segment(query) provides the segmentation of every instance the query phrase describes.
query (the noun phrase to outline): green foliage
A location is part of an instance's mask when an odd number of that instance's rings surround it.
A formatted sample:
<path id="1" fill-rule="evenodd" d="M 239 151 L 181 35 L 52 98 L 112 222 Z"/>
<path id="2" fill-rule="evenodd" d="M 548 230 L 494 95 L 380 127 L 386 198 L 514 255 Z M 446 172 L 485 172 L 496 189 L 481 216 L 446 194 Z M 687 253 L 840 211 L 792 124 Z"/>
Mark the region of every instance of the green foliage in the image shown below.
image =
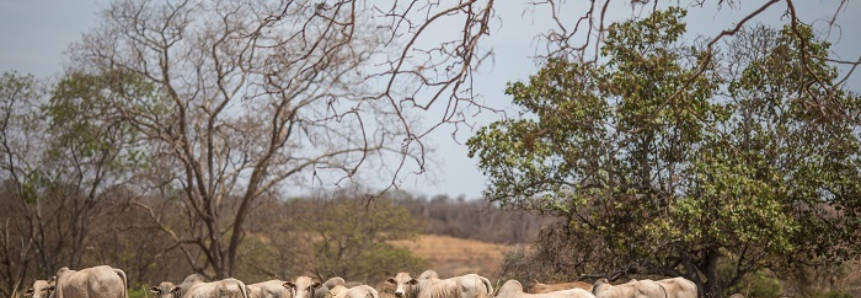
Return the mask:
<path id="1" fill-rule="evenodd" d="M 834 87 L 837 71 L 826 64 L 828 43 L 817 40 L 811 30 L 803 25 L 778 31 L 762 27 L 745 29 L 727 49 L 725 59 L 714 59 L 699 73 L 705 50 L 677 42 L 684 30 L 684 10 L 671 8 L 642 19 L 611 25 L 601 52 L 600 64 L 551 59 L 527 82 L 510 83 L 506 90 L 525 117 L 498 121 L 480 129 L 466 144 L 491 184 L 486 194 L 493 200 L 516 208 L 537 209 L 567 218 L 569 224 L 563 231 L 569 241 L 595 240 L 597 249 L 573 252 L 585 256 L 599 252 L 603 258 L 585 258 L 570 270 L 596 270 L 602 273 L 637 271 L 642 274 L 683 275 L 706 287 L 705 292 L 714 294 L 738 281 L 740 277 L 763 268 L 782 268 L 793 259 L 808 260 L 818 256 L 840 261 L 857 255 L 861 184 L 858 130 L 861 98 Z M 734 265 L 731 278 L 717 279 L 718 259 L 730 258 Z"/>
<path id="2" fill-rule="evenodd" d="M 50 154 L 58 159 L 69 150 L 84 158 L 96 159 L 112 156 L 110 160 L 113 167 L 124 168 L 139 167 L 145 165 L 145 155 L 141 149 L 131 145 L 138 141 L 137 133 L 124 118 L 145 111 L 152 111 L 156 117 L 166 114 L 167 110 L 158 97 L 153 83 L 146 80 L 138 75 L 122 73 L 113 73 L 98 75 L 93 75 L 82 73 L 70 73 L 54 87 L 50 102 L 42 108 L 51 121 L 52 133 L 56 135 L 55 142 Z"/>
<path id="3" fill-rule="evenodd" d="M 35 203 L 39 190 L 49 182 L 46 176 L 35 166 L 29 163 L 24 156 L 31 152 L 23 152 L 28 147 L 17 140 L 41 129 L 38 116 L 29 109 L 36 103 L 40 94 L 37 81 L 32 74 L 22 74 L 12 71 L 0 74 L 0 130 L 0 141 L 3 145 L 3 152 L 8 155 L 2 163 L 4 169 L 21 184 L 19 189 L 25 201 L 29 203 Z"/>
<path id="4" fill-rule="evenodd" d="M 345 200 L 337 201 L 325 207 L 321 217 L 315 219 L 315 225 L 311 228 L 321 237 L 321 241 L 313 241 L 313 250 L 317 255 L 318 266 L 317 271 L 329 276 L 341 276 L 348 279 L 365 280 L 384 277 L 387 273 L 408 270 L 415 270 L 425 266 L 424 261 L 407 250 L 391 246 L 387 241 L 407 239 L 418 236 L 421 228 L 413 222 L 409 213 L 404 207 L 395 205 L 390 200 L 380 199 L 365 208 L 360 201 Z"/>
<path id="5" fill-rule="evenodd" d="M 768 298 L 779 297 L 782 293 L 782 288 L 780 280 L 761 271 L 745 276 L 739 284 L 726 290 L 727 293 L 740 293 L 749 298 Z"/>
<path id="6" fill-rule="evenodd" d="M 293 199 L 285 203 L 285 208 L 289 213 L 281 215 L 285 220 L 279 232 L 271 244 L 275 250 L 274 255 L 281 256 L 284 263 L 268 270 L 277 272 L 281 268 L 289 268 L 290 272 L 278 272 L 284 275 L 293 275 L 299 273 L 310 273 L 323 280 L 337 275 L 349 280 L 366 281 L 381 281 L 391 273 L 401 271 L 419 272 L 426 269 L 427 263 L 407 250 L 392 245 L 391 241 L 413 239 L 418 236 L 422 227 L 411 216 L 405 207 L 394 204 L 391 199 L 381 198 L 369 202 L 359 198 L 351 198 L 342 196 L 334 199 Z"/>
<path id="7" fill-rule="evenodd" d="M 10 114 L 11 111 L 8 106 L 17 104 L 22 105 L 33 98 L 37 92 L 36 87 L 36 81 L 33 75 L 29 74 L 20 74 L 14 71 L 8 71 L 0 75 L 0 102 L 2 102 L 4 107 L 2 116 L 4 120 L 15 115 Z"/>
<path id="8" fill-rule="evenodd" d="M 139 284 L 135 285 L 129 286 L 128 293 L 128 298 L 149 298 L 151 294 L 150 295 L 149 287 L 145 284 Z"/>

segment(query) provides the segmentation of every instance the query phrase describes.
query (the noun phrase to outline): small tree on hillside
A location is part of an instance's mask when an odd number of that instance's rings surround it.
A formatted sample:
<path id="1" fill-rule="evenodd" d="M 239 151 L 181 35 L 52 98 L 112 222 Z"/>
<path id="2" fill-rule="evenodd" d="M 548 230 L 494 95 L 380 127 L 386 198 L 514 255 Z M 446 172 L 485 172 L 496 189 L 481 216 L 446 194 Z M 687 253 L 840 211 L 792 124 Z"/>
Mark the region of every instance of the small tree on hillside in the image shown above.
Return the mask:
<path id="1" fill-rule="evenodd" d="M 418 236 L 422 228 L 412 217 L 405 207 L 394 204 L 390 199 L 383 198 L 366 205 L 363 199 L 340 196 L 334 199 L 309 199 L 295 200 L 287 203 L 289 219 L 281 229 L 283 238 L 276 240 L 276 246 L 286 263 L 283 267 L 290 268 L 298 273 L 309 272 L 322 280 L 335 276 L 340 276 L 348 280 L 355 280 L 370 283 L 380 282 L 394 272 L 403 271 L 417 272 L 426 267 L 426 262 L 406 249 L 397 247 L 388 242 L 395 240 L 407 240 Z"/>

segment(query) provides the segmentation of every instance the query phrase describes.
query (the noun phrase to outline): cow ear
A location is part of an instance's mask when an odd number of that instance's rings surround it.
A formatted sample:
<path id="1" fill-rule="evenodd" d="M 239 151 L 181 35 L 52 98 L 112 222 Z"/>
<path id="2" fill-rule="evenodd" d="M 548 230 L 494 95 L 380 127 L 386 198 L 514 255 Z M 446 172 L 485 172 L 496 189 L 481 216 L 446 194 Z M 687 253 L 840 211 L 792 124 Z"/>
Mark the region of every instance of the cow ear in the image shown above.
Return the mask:
<path id="1" fill-rule="evenodd" d="M 315 289 L 320 287 L 321 286 L 323 285 L 319 282 L 315 282 L 315 283 L 311 285 L 311 288 Z"/>
<path id="2" fill-rule="evenodd" d="M 391 279 L 386 280 L 386 283 L 392 285 L 396 285 L 396 283 L 394 279 L 390 278 Z"/>
<path id="3" fill-rule="evenodd" d="M 419 281 L 415 279 L 411 279 L 409 282 L 409 284 L 414 285 L 418 284 L 419 282 Z"/>
<path id="4" fill-rule="evenodd" d="M 150 288 L 151 292 L 155 293 L 159 293 L 160 291 L 160 287 L 157 286 L 153 286 Z"/>
<path id="5" fill-rule="evenodd" d="M 174 286 L 171 290 L 171 292 L 178 292 L 182 290 L 183 289 L 179 286 Z"/>
<path id="6" fill-rule="evenodd" d="M 289 288 L 295 288 L 295 284 L 293 282 L 289 282 L 289 281 L 283 284 L 284 287 Z"/>
<path id="7" fill-rule="evenodd" d="M 24 292 L 24 296 L 32 296 L 34 293 L 34 288 L 31 287 L 29 288 Z"/>

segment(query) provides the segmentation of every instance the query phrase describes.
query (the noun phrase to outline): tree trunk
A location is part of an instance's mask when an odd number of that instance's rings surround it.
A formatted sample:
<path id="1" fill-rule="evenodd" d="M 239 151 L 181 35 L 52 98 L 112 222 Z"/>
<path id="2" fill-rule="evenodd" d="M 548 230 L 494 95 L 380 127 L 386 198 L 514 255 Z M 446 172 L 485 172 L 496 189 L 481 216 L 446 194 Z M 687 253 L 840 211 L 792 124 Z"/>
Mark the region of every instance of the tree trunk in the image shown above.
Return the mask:
<path id="1" fill-rule="evenodd" d="M 701 270 L 704 274 L 706 278 L 703 288 L 699 289 L 698 295 L 701 297 L 714 298 L 720 298 L 722 288 L 718 279 L 718 273 L 717 271 L 719 254 L 716 248 L 711 248 L 708 252 L 705 265 Z"/>

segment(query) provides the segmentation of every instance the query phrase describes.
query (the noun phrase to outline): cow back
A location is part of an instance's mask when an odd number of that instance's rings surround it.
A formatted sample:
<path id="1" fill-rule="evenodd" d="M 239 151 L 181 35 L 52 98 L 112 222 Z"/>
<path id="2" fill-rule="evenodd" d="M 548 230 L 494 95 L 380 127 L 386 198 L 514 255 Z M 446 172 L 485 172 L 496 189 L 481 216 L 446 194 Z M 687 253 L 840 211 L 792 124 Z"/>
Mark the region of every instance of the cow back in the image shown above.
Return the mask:
<path id="1" fill-rule="evenodd" d="M 212 282 L 203 282 L 195 281 L 189 289 L 184 293 L 183 298 L 247 298 L 247 288 L 245 284 L 238 280 L 231 278 Z"/>
<path id="2" fill-rule="evenodd" d="M 438 273 L 434 270 L 425 270 L 425 271 L 421 273 L 417 279 L 421 280 L 424 279 L 428 279 L 433 278 L 438 279 L 440 278 Z"/>
<path id="3" fill-rule="evenodd" d="M 78 271 L 65 268 L 60 269 L 57 274 L 56 289 L 56 298 L 127 298 L 126 282 L 124 278 L 124 272 L 121 277 L 117 271 L 109 266 L 96 266 Z"/>
<path id="4" fill-rule="evenodd" d="M 677 277 L 675 278 L 665 279 L 657 281 L 662 287 L 666 290 L 668 298 L 697 298 L 697 289 L 696 284 L 691 281 L 681 277 Z"/>
<path id="5" fill-rule="evenodd" d="M 516 280 L 508 280 L 499 288 L 496 297 L 499 298 L 515 298 L 524 297 L 520 294 L 524 293 L 522 284 Z"/>
<path id="6" fill-rule="evenodd" d="M 633 281 L 619 285 L 612 285 L 607 282 L 606 279 L 598 280 L 593 287 L 592 294 L 599 298 L 666 298 L 666 290 L 656 282 L 651 280 L 643 280 Z"/>
<path id="7" fill-rule="evenodd" d="M 495 298 L 592 298 L 596 297 L 589 292 L 579 288 L 535 294 L 524 292 L 522 284 L 518 281 L 514 280 L 509 280 L 500 288 Z"/>
<path id="8" fill-rule="evenodd" d="M 591 292 L 592 284 L 587 283 L 585 282 L 577 281 L 565 283 L 549 284 L 544 284 L 537 281 L 533 281 L 530 285 L 528 292 L 535 294 L 546 293 L 566 290 L 578 288 L 587 291 Z"/>
<path id="9" fill-rule="evenodd" d="M 419 280 L 418 289 L 418 298 L 462 298 L 461 291 L 457 278 L 447 279 L 442 279 L 430 278 L 428 279 Z"/>
<path id="10" fill-rule="evenodd" d="M 274 279 L 276 280 L 271 280 L 248 285 L 248 293 L 249 298 L 292 298 L 292 295 L 288 289 L 283 286 L 285 281 Z"/>
<path id="11" fill-rule="evenodd" d="M 344 286 L 344 290 L 338 293 L 335 297 L 338 298 L 380 298 L 379 293 L 374 288 L 367 285 L 359 285 L 348 289 Z"/>

